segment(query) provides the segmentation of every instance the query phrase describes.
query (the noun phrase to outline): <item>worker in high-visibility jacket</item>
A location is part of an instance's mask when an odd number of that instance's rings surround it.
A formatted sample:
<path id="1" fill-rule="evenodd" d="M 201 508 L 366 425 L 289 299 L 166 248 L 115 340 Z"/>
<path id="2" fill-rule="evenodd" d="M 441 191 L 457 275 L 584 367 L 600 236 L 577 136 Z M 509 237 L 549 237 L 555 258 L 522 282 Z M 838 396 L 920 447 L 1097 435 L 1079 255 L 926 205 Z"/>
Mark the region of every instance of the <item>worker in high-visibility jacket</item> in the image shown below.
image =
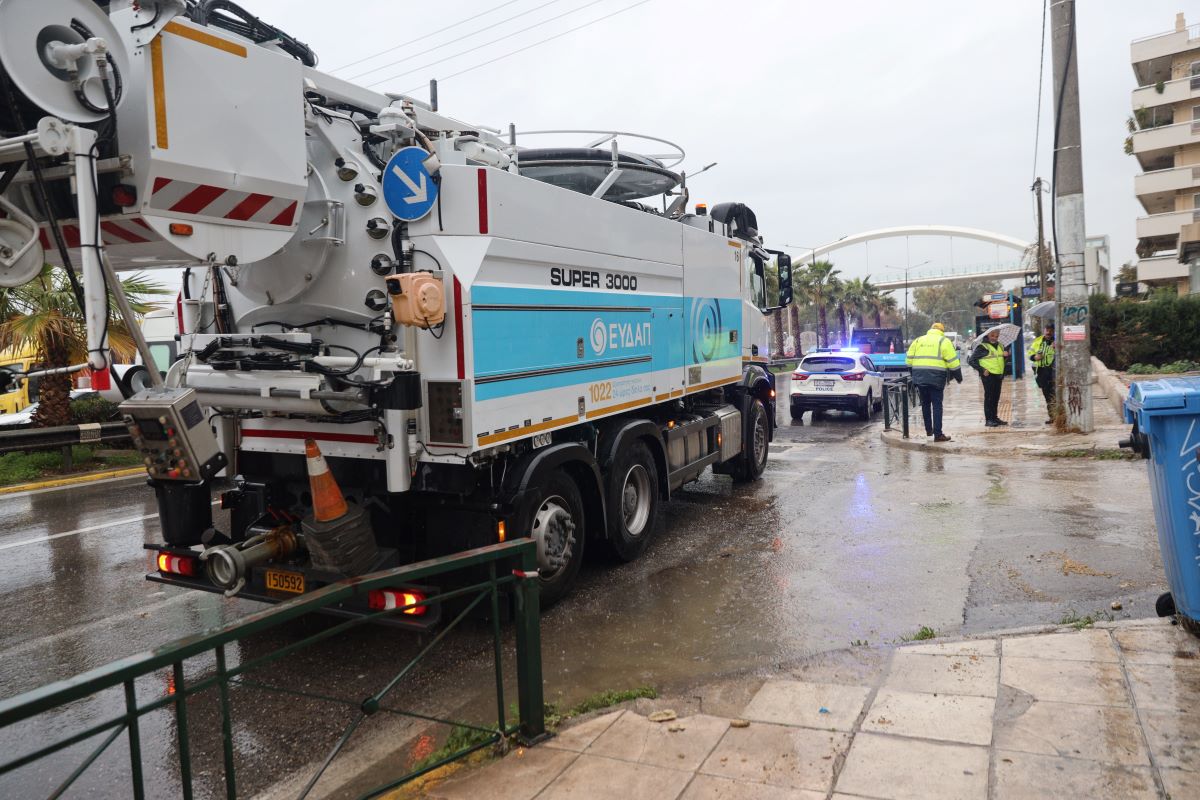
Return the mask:
<path id="1" fill-rule="evenodd" d="M 1034 367 L 1037 385 L 1041 390 L 1045 399 L 1048 417 L 1045 424 L 1053 424 L 1054 406 L 1056 388 L 1055 379 L 1055 327 L 1053 322 L 1047 322 L 1044 328 L 1043 334 L 1034 340 L 1029 351 L 1030 360 Z"/>
<path id="2" fill-rule="evenodd" d="M 986 427 L 999 427 L 1009 425 L 1006 421 L 1000 419 L 998 415 L 999 402 L 1006 370 L 1006 359 L 1011 354 L 999 342 L 999 330 L 992 327 L 976 348 L 969 360 L 969 364 L 976 369 L 982 379 L 984 396 L 983 402 Z"/>
<path id="3" fill-rule="evenodd" d="M 944 389 L 949 379 L 954 378 L 960 385 L 962 381 L 961 365 L 957 352 L 950 339 L 945 336 L 943 323 L 934 323 L 928 332 L 914 340 L 909 347 L 906 356 L 906 363 L 910 368 L 913 382 L 920 396 L 924 424 L 927 437 L 932 436 L 935 442 L 951 441 L 951 437 L 944 434 L 942 427 Z"/>

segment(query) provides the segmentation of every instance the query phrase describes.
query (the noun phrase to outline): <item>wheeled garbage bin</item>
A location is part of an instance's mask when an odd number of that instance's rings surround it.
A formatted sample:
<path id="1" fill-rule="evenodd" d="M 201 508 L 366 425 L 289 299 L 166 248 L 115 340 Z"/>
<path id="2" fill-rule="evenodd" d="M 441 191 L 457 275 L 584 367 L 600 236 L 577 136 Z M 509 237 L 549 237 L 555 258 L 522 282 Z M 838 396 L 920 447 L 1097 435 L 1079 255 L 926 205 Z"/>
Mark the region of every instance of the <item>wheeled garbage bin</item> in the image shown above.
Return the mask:
<path id="1" fill-rule="evenodd" d="M 1159 616 L 1175 614 L 1182 626 L 1200 636 L 1200 377 L 1182 377 L 1133 383 L 1125 402 L 1125 420 L 1133 424 L 1131 437 L 1119 443 L 1123 447 L 1130 447 L 1148 461 L 1148 469 L 1160 549 L 1170 592 L 1158 599 Z"/>

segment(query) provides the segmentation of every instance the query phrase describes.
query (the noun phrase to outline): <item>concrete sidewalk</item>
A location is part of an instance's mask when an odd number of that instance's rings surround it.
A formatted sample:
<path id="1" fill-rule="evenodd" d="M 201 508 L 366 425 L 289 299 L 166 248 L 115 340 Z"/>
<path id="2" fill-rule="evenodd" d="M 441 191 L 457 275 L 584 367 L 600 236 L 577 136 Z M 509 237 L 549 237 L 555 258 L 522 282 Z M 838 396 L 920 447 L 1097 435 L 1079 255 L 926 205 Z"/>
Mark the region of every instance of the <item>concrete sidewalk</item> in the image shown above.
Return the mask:
<path id="1" fill-rule="evenodd" d="M 1110 396 L 1120 393 L 1123 402 L 1125 387 L 1119 380 L 1097 380 L 1092 384 L 1094 431 L 1090 434 L 1061 434 L 1051 425 L 1045 424 L 1048 409 L 1031 373 L 1022 380 L 1005 379 L 998 415 L 1011 424 L 1005 428 L 986 428 L 984 419 L 982 383 L 973 370 L 964 369 L 964 380 L 961 385 L 951 382 L 946 390 L 942 430 L 953 438 L 951 442 L 935 443 L 924 436 L 924 427 L 919 405 L 910 413 L 910 439 L 903 439 L 898 422 L 893 422 L 893 430 L 882 432 L 886 444 L 912 449 L 950 452 L 985 456 L 1003 454 L 1049 455 L 1058 452 L 1086 450 L 1114 450 L 1119 440 L 1128 437 L 1129 429 L 1116 409 L 1121 405 Z"/>
<path id="2" fill-rule="evenodd" d="M 768 681 L 748 679 L 672 700 L 651 701 L 583 719 L 537 747 L 516 750 L 500 760 L 426 788 L 423 796 L 447 800 L 610 799 L 801 800 L 1078 797 L 1091 800 L 1200 797 L 1200 642 L 1164 620 L 1139 620 L 1084 629 L 1015 634 L 951 642 L 931 642 L 892 648 L 857 648 L 821 657 Z M 677 719 L 652 723 L 649 713 L 677 708 Z"/>

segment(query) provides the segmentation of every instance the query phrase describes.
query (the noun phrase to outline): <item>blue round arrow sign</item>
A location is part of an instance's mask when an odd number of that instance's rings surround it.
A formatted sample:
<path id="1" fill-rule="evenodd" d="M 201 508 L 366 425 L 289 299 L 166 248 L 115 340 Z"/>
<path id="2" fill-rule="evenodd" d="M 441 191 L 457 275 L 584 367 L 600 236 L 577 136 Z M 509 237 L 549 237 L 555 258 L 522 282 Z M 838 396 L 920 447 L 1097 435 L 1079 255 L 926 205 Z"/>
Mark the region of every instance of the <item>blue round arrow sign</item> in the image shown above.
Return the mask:
<path id="1" fill-rule="evenodd" d="M 421 147 L 410 146 L 398 150 L 387 163 L 382 180 L 383 197 L 388 208 L 395 217 L 407 221 L 415 221 L 427 215 L 436 201 L 439 188 L 424 165 L 430 153 Z"/>

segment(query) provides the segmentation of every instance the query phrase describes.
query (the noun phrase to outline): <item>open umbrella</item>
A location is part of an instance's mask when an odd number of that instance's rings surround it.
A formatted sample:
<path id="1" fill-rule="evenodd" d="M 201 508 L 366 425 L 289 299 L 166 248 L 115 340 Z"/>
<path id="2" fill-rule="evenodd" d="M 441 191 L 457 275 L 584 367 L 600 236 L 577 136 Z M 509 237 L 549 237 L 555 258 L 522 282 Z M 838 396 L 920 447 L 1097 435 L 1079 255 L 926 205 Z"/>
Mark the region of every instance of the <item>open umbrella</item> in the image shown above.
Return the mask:
<path id="1" fill-rule="evenodd" d="M 1053 318 L 1056 313 L 1056 302 L 1051 300 L 1038 303 L 1027 310 L 1026 315 L 1030 317 L 1036 317 Z"/>
<path id="2" fill-rule="evenodd" d="M 1020 336 L 1021 332 L 1020 326 L 1010 323 L 1003 323 L 988 329 L 974 338 L 969 345 L 972 350 L 990 333 L 994 330 L 999 332 L 998 342 L 1003 346 L 1007 346 L 1013 343 Z"/>

